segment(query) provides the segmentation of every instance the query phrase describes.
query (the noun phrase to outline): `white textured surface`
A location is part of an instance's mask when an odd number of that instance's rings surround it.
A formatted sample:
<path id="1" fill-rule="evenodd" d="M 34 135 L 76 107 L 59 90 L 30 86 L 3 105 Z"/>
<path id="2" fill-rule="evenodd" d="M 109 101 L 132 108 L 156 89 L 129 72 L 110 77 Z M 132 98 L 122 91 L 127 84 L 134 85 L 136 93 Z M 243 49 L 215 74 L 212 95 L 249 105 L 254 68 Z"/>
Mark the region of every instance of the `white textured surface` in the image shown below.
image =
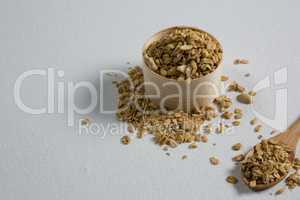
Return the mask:
<path id="1" fill-rule="evenodd" d="M 135 140 L 131 146 L 119 145 L 119 136 L 108 134 L 103 138 L 96 136 L 80 136 L 76 128 L 68 127 L 66 114 L 29 115 L 21 111 L 14 103 L 13 94 L 14 82 L 21 73 L 34 68 L 45 69 L 52 66 L 57 70 L 65 70 L 64 82 L 85 80 L 98 83 L 97 73 L 101 68 L 109 66 L 126 67 L 125 62 L 140 63 L 142 43 L 155 32 L 168 26 L 181 24 L 198 26 L 214 34 L 223 44 L 225 55 L 224 65 L 229 76 L 252 88 L 257 81 L 284 67 L 288 67 L 288 83 L 280 86 L 288 88 L 288 122 L 290 123 L 300 114 L 299 71 L 299 37 L 300 33 L 299 20 L 299 1 L 236 1 L 232 0 L 220 1 L 207 0 L 179 1 L 139 0 L 131 1 L 101 0 L 0 0 L 0 70 L 1 111 L 0 122 L 2 127 L 0 135 L 0 200 L 37 200 L 124 199 L 128 200 L 153 199 L 207 199 L 211 200 L 224 199 L 262 200 L 275 198 L 268 194 L 276 189 L 254 194 L 241 184 L 236 187 L 227 184 L 224 180 L 226 176 L 232 173 L 238 173 L 230 159 L 235 153 L 230 150 L 230 146 L 239 140 L 248 148 L 258 141 L 247 121 L 254 115 L 249 109 L 241 127 L 235 130 L 234 134 L 223 136 L 212 135 L 208 144 L 201 144 L 199 149 L 192 151 L 184 147 L 172 151 L 170 158 L 149 140 Z M 46 104 L 47 96 L 45 79 L 37 77 L 25 83 L 22 89 L 22 97 L 26 103 L 39 107 Z M 258 93 L 255 104 L 256 110 L 266 115 L 274 111 L 274 95 L 276 87 Z M 91 115 L 97 123 L 116 122 L 113 116 L 100 114 L 96 111 Z M 232 67 L 233 58 L 248 58 L 252 64 L 245 66 Z M 299 199 L 300 189 L 288 192 L 275 199 Z M 218 155 L 222 161 L 220 166 L 212 167 L 207 160 L 212 155 Z M 85 105 L 89 100 L 81 93 L 76 100 L 77 104 Z M 245 72 L 250 72 L 252 77 L 246 78 L 242 77 Z M 179 158 L 186 153 L 189 159 L 183 161 Z M 264 128 L 264 135 L 268 137 L 270 128 Z"/>

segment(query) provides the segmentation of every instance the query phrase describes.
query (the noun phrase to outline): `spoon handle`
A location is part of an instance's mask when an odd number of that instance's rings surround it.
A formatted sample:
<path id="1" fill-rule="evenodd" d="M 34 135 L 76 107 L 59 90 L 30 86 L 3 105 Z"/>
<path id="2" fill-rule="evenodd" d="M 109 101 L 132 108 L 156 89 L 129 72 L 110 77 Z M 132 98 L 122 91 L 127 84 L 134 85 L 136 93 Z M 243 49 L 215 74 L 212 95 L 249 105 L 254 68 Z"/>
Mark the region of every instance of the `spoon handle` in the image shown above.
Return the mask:
<path id="1" fill-rule="evenodd" d="M 300 139 L 300 118 L 299 118 L 286 130 L 285 134 L 285 138 L 282 138 L 283 141 L 284 139 L 284 143 L 285 143 L 290 147 L 294 149 L 296 149 L 297 144 L 299 139 Z"/>

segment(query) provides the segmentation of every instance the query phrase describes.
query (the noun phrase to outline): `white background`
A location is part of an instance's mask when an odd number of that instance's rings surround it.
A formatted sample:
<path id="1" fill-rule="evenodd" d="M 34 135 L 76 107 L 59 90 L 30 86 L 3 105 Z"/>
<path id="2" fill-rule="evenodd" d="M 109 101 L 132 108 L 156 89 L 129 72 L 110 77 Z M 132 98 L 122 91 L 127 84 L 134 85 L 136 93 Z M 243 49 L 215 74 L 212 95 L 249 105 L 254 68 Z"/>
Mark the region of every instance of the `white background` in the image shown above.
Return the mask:
<path id="1" fill-rule="evenodd" d="M 151 141 L 151 137 L 147 137 L 143 140 L 133 139 L 131 146 L 120 145 L 119 137 L 126 132 L 120 131 L 118 136 L 107 133 L 103 139 L 100 135 L 79 135 L 77 123 L 75 127 L 67 127 L 67 113 L 59 115 L 55 109 L 55 114 L 30 115 L 19 109 L 14 102 L 13 90 L 15 81 L 24 71 L 52 67 L 56 70 L 64 70 L 64 78 L 56 77 L 55 84 L 62 80 L 65 84 L 69 82 L 90 81 L 99 89 L 99 70 L 110 67 L 126 70 L 128 61 L 134 64 L 141 64 L 141 49 L 145 41 L 154 33 L 163 28 L 174 25 L 192 25 L 208 31 L 217 37 L 224 47 L 224 60 L 223 65 L 227 74 L 250 88 L 266 76 L 273 77 L 273 72 L 284 67 L 288 67 L 288 82 L 279 88 L 288 88 L 288 122 L 295 120 L 300 113 L 299 71 L 299 37 L 300 33 L 299 20 L 299 1 L 263 1 L 259 0 L 243 1 L 232 0 L 220 1 L 206 0 L 182 1 L 154 0 L 150 1 L 82 0 L 0 0 L 0 89 L 1 93 L 0 116 L 1 131 L 0 136 L 0 200 L 37 200 L 124 199 L 128 200 L 153 199 L 208 199 L 212 200 L 223 199 L 299 199 L 300 189 L 285 193 L 279 197 L 269 196 L 280 187 L 259 193 L 253 193 L 241 183 L 235 186 L 225 183 L 226 176 L 233 174 L 239 176 L 239 171 L 230 160 L 236 153 L 230 150 L 231 145 L 237 142 L 244 143 L 245 151 L 259 141 L 248 121 L 254 116 L 250 107 L 244 107 L 247 114 L 240 127 L 232 134 L 221 136 L 212 134 L 208 144 L 201 144 L 197 150 L 190 150 L 185 146 L 171 151 L 170 157 Z M 36 108 L 47 105 L 47 83 L 45 77 L 35 76 L 23 82 L 21 96 L 26 104 Z M 277 87 L 259 92 L 255 100 L 254 108 L 263 115 L 272 115 L 275 111 L 275 94 Z M 118 123 L 113 115 L 103 115 L 96 110 L 89 115 L 95 122 L 105 125 L 109 123 Z M 85 107 L 90 102 L 86 91 L 80 91 L 76 96 L 76 104 Z M 234 58 L 248 58 L 251 64 L 240 66 L 232 66 Z M 218 166 L 210 166 L 208 158 L 214 155 L 220 157 L 222 163 Z M 113 103 L 114 91 L 110 90 L 103 94 L 109 105 Z M 269 137 L 270 127 L 264 126 L 263 135 Z M 180 159 L 183 154 L 189 155 L 187 160 Z M 248 72 L 252 75 L 248 78 L 242 76 Z M 76 115 L 76 120 L 83 116 Z"/>

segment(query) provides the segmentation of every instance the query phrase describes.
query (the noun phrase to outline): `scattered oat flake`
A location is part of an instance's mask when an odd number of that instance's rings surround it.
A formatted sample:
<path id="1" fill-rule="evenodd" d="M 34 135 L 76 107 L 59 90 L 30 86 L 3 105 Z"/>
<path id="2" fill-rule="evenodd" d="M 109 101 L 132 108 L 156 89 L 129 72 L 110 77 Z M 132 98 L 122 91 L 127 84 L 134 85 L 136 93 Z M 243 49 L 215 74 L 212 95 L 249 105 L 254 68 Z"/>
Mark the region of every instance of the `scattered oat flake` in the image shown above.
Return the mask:
<path id="1" fill-rule="evenodd" d="M 233 114 L 233 113 L 227 111 L 225 112 L 221 115 L 222 118 L 227 119 L 227 120 L 232 118 Z"/>
<path id="2" fill-rule="evenodd" d="M 290 175 L 288 177 L 285 181 L 285 182 L 289 189 L 293 189 L 300 186 L 300 174 L 297 173 L 299 172 L 295 172 Z"/>
<path id="3" fill-rule="evenodd" d="M 256 96 L 256 92 L 252 91 L 250 91 L 247 93 L 251 96 Z"/>
<path id="4" fill-rule="evenodd" d="M 257 118 L 253 118 L 250 122 L 251 125 L 255 125 L 257 122 L 258 121 Z"/>
<path id="5" fill-rule="evenodd" d="M 242 109 L 238 108 L 235 108 L 234 113 L 234 119 L 236 119 L 237 120 L 242 118 L 243 117 L 243 113 Z"/>
<path id="6" fill-rule="evenodd" d="M 238 155 L 233 157 L 232 160 L 236 162 L 238 162 L 243 161 L 245 157 L 244 154 L 240 154 Z"/>
<path id="7" fill-rule="evenodd" d="M 235 108 L 234 110 L 234 114 L 242 114 L 243 112 L 241 108 Z"/>
<path id="8" fill-rule="evenodd" d="M 258 135 L 257 137 L 259 140 L 263 138 L 263 136 L 262 135 Z"/>
<path id="9" fill-rule="evenodd" d="M 85 117 L 87 118 L 81 119 L 81 125 L 84 126 L 89 126 L 90 125 L 92 121 L 90 117 Z"/>
<path id="10" fill-rule="evenodd" d="M 204 132 L 208 134 L 212 132 L 213 130 L 213 125 L 211 124 L 209 124 L 205 126 L 203 130 Z"/>
<path id="11" fill-rule="evenodd" d="M 283 193 L 285 190 L 285 188 L 282 188 L 278 189 L 275 193 L 275 195 L 279 195 Z"/>
<path id="12" fill-rule="evenodd" d="M 222 123 L 220 123 L 218 127 L 216 129 L 216 133 L 220 134 L 224 133 L 225 129 L 225 125 Z"/>
<path id="13" fill-rule="evenodd" d="M 191 149 L 195 149 L 199 146 L 195 143 L 193 143 L 189 145 L 189 148 Z"/>
<path id="14" fill-rule="evenodd" d="M 237 151 L 241 149 L 242 148 L 242 144 L 241 143 L 237 143 L 232 146 L 232 150 Z"/>
<path id="15" fill-rule="evenodd" d="M 234 176 L 228 176 L 226 179 L 227 182 L 233 184 L 237 184 L 238 183 L 238 179 Z"/>
<path id="16" fill-rule="evenodd" d="M 187 155 L 183 155 L 181 159 L 183 160 L 187 159 Z"/>
<path id="17" fill-rule="evenodd" d="M 254 129 L 254 130 L 256 133 L 261 132 L 262 126 L 263 125 L 257 125 Z"/>
<path id="18" fill-rule="evenodd" d="M 224 96 L 220 96 L 214 99 L 213 103 L 217 105 L 220 111 L 223 112 L 231 107 L 233 103 L 232 104 L 232 100 L 228 97 L 223 95 Z"/>
<path id="19" fill-rule="evenodd" d="M 168 146 L 164 146 L 163 149 L 164 151 L 168 151 Z"/>
<path id="20" fill-rule="evenodd" d="M 221 81 L 225 81 L 229 80 L 229 77 L 225 75 L 222 75 L 220 78 Z"/>
<path id="21" fill-rule="evenodd" d="M 130 137 L 126 135 L 121 138 L 121 142 L 125 145 L 128 145 L 130 142 Z"/>
<path id="22" fill-rule="evenodd" d="M 234 126 L 239 126 L 240 125 L 240 121 L 233 121 L 232 124 Z"/>
<path id="23" fill-rule="evenodd" d="M 245 87 L 242 86 L 235 81 L 233 81 L 233 83 L 232 81 L 228 87 L 228 91 L 230 92 L 232 91 L 240 93 L 246 92 L 244 91 L 246 90 Z"/>
<path id="24" fill-rule="evenodd" d="M 235 114 L 234 117 L 234 119 L 238 120 L 242 119 L 243 115 L 241 114 Z"/>
<path id="25" fill-rule="evenodd" d="M 220 160 L 216 157 L 214 156 L 209 158 L 211 164 L 214 165 L 218 165 L 220 162 Z"/>
<path id="26" fill-rule="evenodd" d="M 234 62 L 235 65 L 240 64 L 249 64 L 249 61 L 245 59 L 235 59 Z"/>
<path id="27" fill-rule="evenodd" d="M 252 97 L 249 95 L 245 93 L 242 93 L 240 94 L 236 97 L 237 101 L 241 102 L 239 103 L 247 104 L 251 104 L 252 102 Z"/>

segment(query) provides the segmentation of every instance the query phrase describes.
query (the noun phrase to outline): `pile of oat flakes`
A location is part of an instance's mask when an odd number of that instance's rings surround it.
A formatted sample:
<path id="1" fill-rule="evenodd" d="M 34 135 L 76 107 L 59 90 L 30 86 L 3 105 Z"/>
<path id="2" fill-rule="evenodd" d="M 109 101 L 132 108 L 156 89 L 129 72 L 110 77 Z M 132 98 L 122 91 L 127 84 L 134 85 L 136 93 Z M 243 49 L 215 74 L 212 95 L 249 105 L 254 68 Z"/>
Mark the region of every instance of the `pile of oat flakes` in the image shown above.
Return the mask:
<path id="1" fill-rule="evenodd" d="M 213 107 L 204 107 L 196 112 L 188 114 L 181 111 L 176 112 L 172 111 L 166 112 L 162 112 L 148 99 L 144 98 L 144 89 L 142 85 L 143 81 L 143 75 L 141 67 L 135 67 L 128 70 L 129 78 L 115 83 L 119 93 L 118 102 L 118 108 L 117 115 L 118 119 L 129 123 L 128 128 L 128 132 L 135 132 L 140 139 L 147 133 L 153 135 L 155 142 L 160 145 L 167 145 L 170 147 L 175 148 L 178 144 L 205 141 L 205 136 L 197 133 L 202 124 L 207 120 L 209 121 L 218 115 Z M 123 138 L 130 138 L 126 134 Z"/>
<path id="2" fill-rule="evenodd" d="M 124 121 L 128 123 L 128 132 L 135 132 L 140 139 L 147 133 L 153 135 L 155 142 L 160 145 L 167 145 L 173 148 L 182 143 L 207 142 L 208 134 L 214 132 L 221 134 L 225 132 L 225 130 L 231 126 L 239 126 L 243 115 L 242 109 L 238 108 L 233 108 L 233 102 L 228 96 L 224 95 L 215 98 L 213 102 L 215 106 L 206 106 L 190 113 L 186 113 L 182 111 L 175 111 L 161 112 L 157 106 L 150 101 L 152 100 L 144 98 L 143 75 L 143 70 L 137 66 L 129 69 L 128 74 L 129 78 L 118 82 L 114 82 L 118 90 L 118 107 L 117 116 L 119 120 Z M 246 89 L 235 82 L 233 82 L 228 86 L 228 91 L 234 91 L 247 96 Z M 210 122 L 217 118 L 221 121 L 215 129 Z M 125 135 L 126 141 L 131 139 L 129 135 Z M 252 95 L 248 97 L 252 100 Z M 199 131 L 204 133 L 200 135 Z"/>

